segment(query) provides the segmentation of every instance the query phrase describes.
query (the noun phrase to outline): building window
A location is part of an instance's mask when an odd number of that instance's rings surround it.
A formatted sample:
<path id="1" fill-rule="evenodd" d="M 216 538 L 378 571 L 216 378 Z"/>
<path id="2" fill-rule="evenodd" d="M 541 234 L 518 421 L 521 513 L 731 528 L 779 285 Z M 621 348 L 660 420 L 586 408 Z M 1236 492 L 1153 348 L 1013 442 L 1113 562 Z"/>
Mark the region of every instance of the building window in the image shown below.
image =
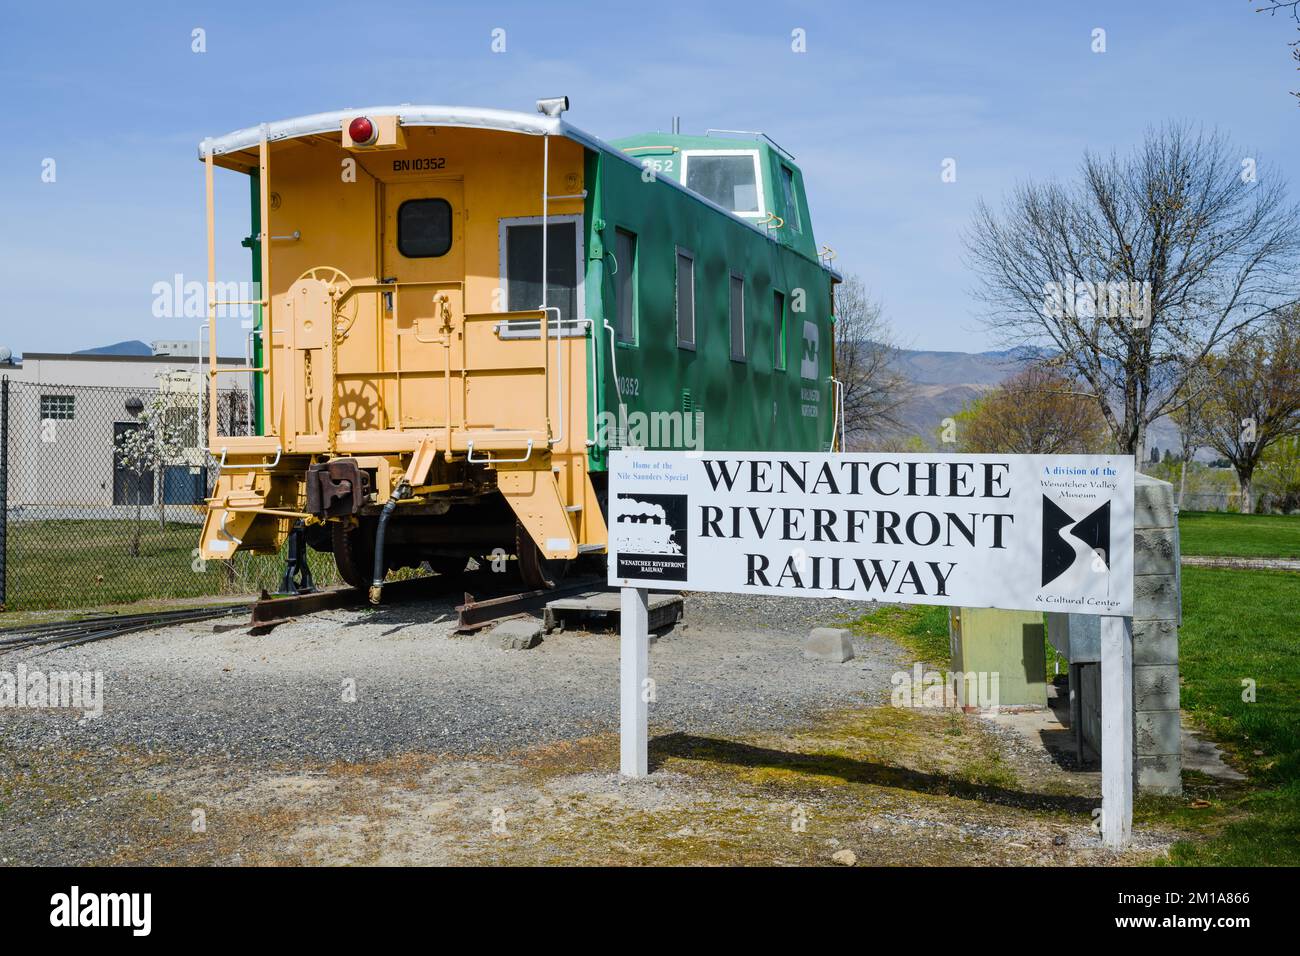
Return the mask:
<path id="1" fill-rule="evenodd" d="M 406 258 L 430 258 L 443 256 L 449 251 L 452 241 L 452 211 L 449 201 L 439 198 L 405 200 L 399 207 L 397 214 L 397 245 L 399 253 Z"/>
<path id="2" fill-rule="evenodd" d="M 743 276 L 731 275 L 730 280 L 729 312 L 730 322 L 730 356 L 733 361 L 746 361 L 746 346 L 744 304 L 744 281 Z"/>
<path id="3" fill-rule="evenodd" d="M 783 293 L 775 290 L 773 302 L 773 329 L 774 343 L 773 366 L 775 370 L 785 371 L 787 367 L 787 335 L 785 305 L 785 297 Z"/>
<path id="4" fill-rule="evenodd" d="M 507 311 L 531 311 L 540 308 L 542 301 L 542 235 L 540 221 L 503 222 L 502 251 L 504 267 L 503 276 Z M 546 298 L 548 307 L 558 308 L 561 323 L 568 323 L 579 318 L 579 232 L 577 219 L 559 220 L 552 218 L 547 223 L 547 280 Z"/>
<path id="5" fill-rule="evenodd" d="M 782 163 L 781 168 L 781 175 L 784 200 L 784 206 L 786 213 L 786 225 L 797 232 L 801 232 L 801 222 L 794 180 L 794 174 L 791 168 Z"/>
<path id="6" fill-rule="evenodd" d="M 73 420 L 75 416 L 75 395 L 41 395 L 40 402 L 40 416 L 42 421 L 51 420 Z"/>
<path id="7" fill-rule="evenodd" d="M 615 295 L 617 312 L 617 340 L 623 343 L 636 344 L 636 320 L 637 304 L 636 300 L 637 242 L 635 234 L 619 229 L 616 232 L 616 251 Z"/>
<path id="8" fill-rule="evenodd" d="M 693 349 L 696 343 L 695 324 L 695 296 L 694 261 L 691 252 L 678 249 L 676 256 L 676 310 L 678 347 Z"/>
<path id="9" fill-rule="evenodd" d="M 745 217 L 760 217 L 765 214 L 759 169 L 759 155 L 757 150 L 709 150 L 705 151 L 688 151 L 683 154 L 683 172 L 685 185 L 723 208 Z"/>

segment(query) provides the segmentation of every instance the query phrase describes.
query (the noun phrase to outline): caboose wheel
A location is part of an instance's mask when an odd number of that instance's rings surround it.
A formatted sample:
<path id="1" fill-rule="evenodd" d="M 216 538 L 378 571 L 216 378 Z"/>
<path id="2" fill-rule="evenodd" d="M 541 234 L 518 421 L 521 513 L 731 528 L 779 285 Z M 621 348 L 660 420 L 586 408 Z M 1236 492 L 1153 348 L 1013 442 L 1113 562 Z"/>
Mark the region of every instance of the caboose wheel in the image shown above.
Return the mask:
<path id="1" fill-rule="evenodd" d="M 526 529 L 517 520 L 516 525 L 516 551 L 521 579 L 529 589 L 552 589 L 566 576 L 571 561 L 565 559 L 548 559 L 544 557 Z"/>
<path id="2" fill-rule="evenodd" d="M 374 555 L 374 522 L 362 520 L 348 528 L 341 522 L 331 523 L 334 559 L 340 575 L 347 584 L 355 588 L 367 589 L 372 583 Z"/>

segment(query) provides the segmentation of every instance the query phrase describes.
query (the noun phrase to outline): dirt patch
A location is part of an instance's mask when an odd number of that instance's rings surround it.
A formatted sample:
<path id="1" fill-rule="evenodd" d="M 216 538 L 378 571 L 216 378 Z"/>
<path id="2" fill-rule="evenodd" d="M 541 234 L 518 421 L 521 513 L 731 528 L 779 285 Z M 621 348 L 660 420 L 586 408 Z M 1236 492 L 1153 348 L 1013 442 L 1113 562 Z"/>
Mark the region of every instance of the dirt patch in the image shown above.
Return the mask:
<path id="1" fill-rule="evenodd" d="M 828 712 L 801 729 L 739 736 L 662 733 L 651 738 L 651 777 L 631 782 L 616 775 L 617 739 L 610 734 L 531 747 L 495 760 L 412 755 L 365 763 L 338 763 L 294 769 L 118 753 L 110 762 L 81 753 L 55 761 L 62 784 L 53 788 L 31 787 L 10 810 L 44 833 L 61 832 L 65 838 L 19 850 L 11 826 L 0 839 L 0 853 L 9 863 L 426 865 L 829 864 L 836 850 L 851 849 L 861 864 L 924 864 L 1051 865 L 1086 863 L 1141 863 L 1160 858 L 1179 833 L 1139 828 L 1133 848 L 1119 856 L 1102 849 L 1090 820 L 1098 800 L 1092 783 L 1010 743 L 981 719 L 956 713 L 926 713 L 881 706 Z M 43 775 L 29 764 L 27 785 Z"/>

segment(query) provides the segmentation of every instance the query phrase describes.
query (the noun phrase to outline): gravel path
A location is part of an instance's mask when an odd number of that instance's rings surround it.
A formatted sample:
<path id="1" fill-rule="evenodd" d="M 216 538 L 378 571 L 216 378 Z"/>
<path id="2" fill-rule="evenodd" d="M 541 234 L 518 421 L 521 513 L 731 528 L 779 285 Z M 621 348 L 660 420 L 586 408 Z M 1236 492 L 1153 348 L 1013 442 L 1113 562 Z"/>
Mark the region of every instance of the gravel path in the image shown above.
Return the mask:
<path id="1" fill-rule="evenodd" d="M 212 623 L 171 627 L 38 656 L 26 651 L 0 655 L 0 671 L 13 673 L 21 661 L 30 670 L 104 673 L 104 714 L 88 720 L 66 712 L 0 709 L 0 731 L 12 752 L 49 747 L 94 751 L 125 746 L 144 751 L 272 761 L 286 759 L 364 761 L 408 753 L 501 755 L 544 742 L 578 738 L 617 729 L 618 638 L 614 634 L 556 633 L 531 651 L 505 650 L 487 633 L 471 637 L 453 636 L 453 602 L 444 600 L 382 609 L 330 612 L 293 622 L 257 638 L 241 630 L 214 633 Z M 802 640 L 811 626 L 834 623 L 871 606 L 844 602 L 697 594 L 687 597 L 685 625 L 654 642 L 649 659 L 658 697 L 651 707 L 652 730 L 703 733 L 790 726 L 822 707 L 883 700 L 893 672 L 907 665 L 897 648 L 883 641 L 857 641 L 858 659 L 841 665 L 803 659 Z M 355 702 L 343 699 L 354 683 Z"/>
<path id="2" fill-rule="evenodd" d="M 1285 570 L 1300 571 L 1300 560 L 1291 559 L 1212 556 L 1184 556 L 1180 559 L 1183 565 L 1250 570 Z"/>

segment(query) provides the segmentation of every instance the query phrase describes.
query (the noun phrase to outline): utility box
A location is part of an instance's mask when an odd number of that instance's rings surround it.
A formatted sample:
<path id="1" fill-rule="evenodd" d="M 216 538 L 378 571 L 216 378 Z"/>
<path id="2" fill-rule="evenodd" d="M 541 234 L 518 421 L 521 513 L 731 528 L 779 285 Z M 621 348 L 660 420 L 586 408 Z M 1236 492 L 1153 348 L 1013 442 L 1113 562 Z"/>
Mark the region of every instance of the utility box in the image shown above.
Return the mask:
<path id="1" fill-rule="evenodd" d="M 1055 650 L 1072 664 L 1099 663 L 1101 659 L 1100 652 L 1100 617 L 1096 615 L 1087 615 L 1071 613 L 1048 613 L 1048 638 Z"/>
<path id="2" fill-rule="evenodd" d="M 955 680 L 959 706 L 966 710 L 987 709 L 991 706 L 1004 707 L 1047 707 L 1046 661 L 1043 616 L 1037 612 L 976 608 L 951 608 L 949 616 L 952 669 L 960 674 Z M 993 700 L 987 699 L 983 690 L 976 694 L 976 688 L 987 688 L 992 694 Z"/>
<path id="3" fill-rule="evenodd" d="M 1080 767 L 1090 764 L 1100 754 L 1101 726 L 1100 662 L 1100 616 L 1071 613 L 1049 612 L 1047 616 L 1048 639 L 1053 648 L 1068 661 L 1069 725 L 1074 734 L 1076 755 Z"/>

